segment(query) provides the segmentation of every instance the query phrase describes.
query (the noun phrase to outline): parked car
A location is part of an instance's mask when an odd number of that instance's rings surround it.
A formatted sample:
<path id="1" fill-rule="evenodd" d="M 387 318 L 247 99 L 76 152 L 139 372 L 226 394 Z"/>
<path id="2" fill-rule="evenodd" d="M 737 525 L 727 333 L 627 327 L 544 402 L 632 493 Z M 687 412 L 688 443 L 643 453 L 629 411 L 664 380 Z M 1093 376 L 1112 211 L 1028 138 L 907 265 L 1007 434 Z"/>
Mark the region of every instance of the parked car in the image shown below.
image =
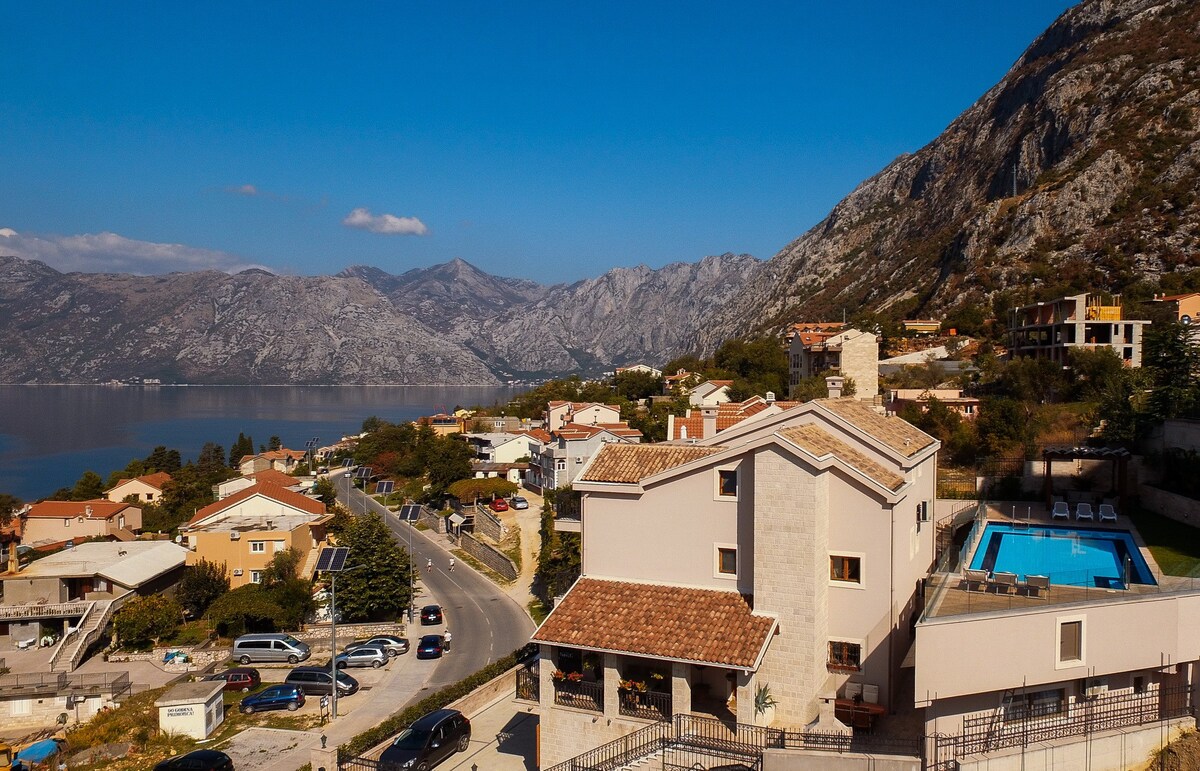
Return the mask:
<path id="1" fill-rule="evenodd" d="M 209 749 L 203 749 L 190 752 L 184 755 L 165 760 L 154 766 L 154 771 L 233 771 L 234 767 L 231 758 L 223 752 Z"/>
<path id="2" fill-rule="evenodd" d="M 267 634 L 249 634 L 236 638 L 231 657 L 243 664 L 255 662 L 284 662 L 295 664 L 308 659 L 311 654 L 309 645 L 287 634 L 271 633 Z"/>
<path id="3" fill-rule="evenodd" d="M 239 708 L 241 712 L 245 714 L 276 709 L 286 709 L 290 711 L 295 711 L 305 703 L 305 693 L 299 686 L 292 684 L 272 685 L 257 694 L 249 695 L 242 699 Z"/>
<path id="4" fill-rule="evenodd" d="M 332 693 L 332 678 L 328 669 L 324 667 L 304 666 L 291 669 L 285 680 L 285 684 L 294 685 L 302 689 L 306 695 L 328 695 Z M 337 670 L 338 696 L 350 695 L 358 691 L 359 687 L 358 681 L 343 671 Z"/>
<path id="5" fill-rule="evenodd" d="M 407 638 L 390 635 L 378 635 L 372 638 L 356 641 L 345 646 L 344 651 L 349 651 L 355 648 L 366 646 L 381 647 L 393 657 L 407 653 L 410 648 L 410 643 Z"/>
<path id="6" fill-rule="evenodd" d="M 335 663 L 338 668 L 355 667 L 368 667 L 379 668 L 387 664 L 391 657 L 383 648 L 372 646 L 360 646 L 344 652 L 335 657 Z"/>
<path id="7" fill-rule="evenodd" d="M 416 659 L 440 658 L 444 650 L 444 638 L 440 635 L 425 635 L 420 640 L 417 646 L 416 653 Z"/>
<path id="8" fill-rule="evenodd" d="M 421 624 L 428 625 L 439 624 L 443 622 L 442 608 L 438 605 L 427 605 L 422 608 L 421 613 Z"/>
<path id="9" fill-rule="evenodd" d="M 508 502 L 502 498 L 495 498 L 490 502 L 489 506 L 493 511 L 498 512 L 508 511 L 509 507 Z"/>
<path id="10" fill-rule="evenodd" d="M 258 687 L 261 683 L 260 675 L 257 669 L 246 667 L 235 667 L 222 672 L 218 672 L 204 676 L 203 681 L 225 681 L 224 691 L 233 691 L 248 692 Z"/>
<path id="11" fill-rule="evenodd" d="M 396 737 L 380 756 L 380 760 L 392 767 L 401 768 L 411 768 L 421 771 L 432 768 L 455 753 L 467 751 L 471 736 L 471 725 L 469 719 L 458 710 L 442 709 L 420 717 Z"/>
<path id="12" fill-rule="evenodd" d="M 512 508 L 518 510 L 524 510 L 530 508 L 527 499 L 519 495 L 513 495 L 509 502 Z"/>

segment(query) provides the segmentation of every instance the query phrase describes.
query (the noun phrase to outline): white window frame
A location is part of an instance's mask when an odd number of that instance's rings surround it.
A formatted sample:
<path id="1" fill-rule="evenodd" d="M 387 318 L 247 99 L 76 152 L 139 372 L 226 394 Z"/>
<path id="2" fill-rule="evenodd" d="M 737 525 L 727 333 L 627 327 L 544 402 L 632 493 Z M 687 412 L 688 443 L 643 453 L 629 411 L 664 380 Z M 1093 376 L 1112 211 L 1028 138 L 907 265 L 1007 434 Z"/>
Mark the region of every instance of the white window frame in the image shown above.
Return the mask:
<path id="1" fill-rule="evenodd" d="M 842 550 L 829 550 L 828 555 L 828 584 L 833 587 L 861 590 L 866 589 L 866 553 Z M 832 561 L 834 557 L 849 558 L 856 558 L 859 562 L 859 578 L 858 582 L 835 579 L 832 575 Z"/>
<path id="2" fill-rule="evenodd" d="M 713 495 L 715 500 L 719 501 L 734 502 L 739 501 L 741 486 L 740 471 L 737 465 L 731 466 L 723 466 L 715 468 L 713 473 L 714 485 Z M 721 476 L 723 472 L 733 472 L 735 481 L 735 494 L 731 496 L 722 494 L 721 489 Z"/>
<path id="3" fill-rule="evenodd" d="M 713 550 L 713 577 L 721 579 L 737 579 L 739 574 L 740 566 L 740 562 L 738 558 L 738 545 L 734 543 L 714 543 Z M 721 571 L 721 550 L 731 550 L 734 552 L 735 566 L 735 571 L 732 573 Z"/>
<path id="4" fill-rule="evenodd" d="M 1085 615 L 1072 615 L 1070 616 L 1059 616 L 1055 618 L 1054 652 L 1055 666 L 1056 670 L 1077 668 L 1086 665 L 1087 657 L 1087 624 Z M 1061 656 L 1062 633 L 1064 625 L 1077 622 L 1080 624 L 1080 658 L 1064 660 Z"/>
<path id="5" fill-rule="evenodd" d="M 250 570 L 250 582 L 254 584 L 262 584 L 262 571 L 258 570 Z"/>
<path id="6" fill-rule="evenodd" d="M 250 553 L 255 554 L 266 554 L 266 540 L 259 540 L 257 541 L 250 541 Z"/>
<path id="7" fill-rule="evenodd" d="M 10 716 L 16 717 L 19 716 L 28 716 L 32 715 L 33 709 L 33 699 L 15 699 L 10 702 Z"/>
<path id="8" fill-rule="evenodd" d="M 272 540 L 273 548 L 273 553 L 278 553 L 287 549 L 286 540 Z"/>

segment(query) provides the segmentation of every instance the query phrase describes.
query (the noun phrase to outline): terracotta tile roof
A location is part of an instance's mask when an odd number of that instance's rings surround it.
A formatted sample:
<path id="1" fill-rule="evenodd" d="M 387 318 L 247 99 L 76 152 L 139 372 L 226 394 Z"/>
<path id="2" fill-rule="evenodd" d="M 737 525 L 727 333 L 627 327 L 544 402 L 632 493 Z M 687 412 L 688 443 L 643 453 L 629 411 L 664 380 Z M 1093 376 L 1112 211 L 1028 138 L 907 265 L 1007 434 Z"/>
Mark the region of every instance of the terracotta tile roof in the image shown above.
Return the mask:
<path id="1" fill-rule="evenodd" d="M 783 429 L 778 432 L 780 436 L 819 458 L 831 454 L 846 464 L 856 469 L 890 490 L 897 490 L 904 482 L 904 477 L 890 470 L 833 436 L 816 424 L 808 424 Z"/>
<path id="2" fill-rule="evenodd" d="M 288 459 L 301 460 L 305 458 L 307 454 L 306 451 L 282 449 L 253 454 L 245 455 L 239 460 L 239 464 L 253 458 L 262 458 L 268 460 L 279 460 Z"/>
<path id="3" fill-rule="evenodd" d="M 535 429 L 514 431 L 513 433 L 520 435 L 525 435 L 544 443 L 551 441 L 552 437 L 548 432 L 540 428 Z"/>
<path id="4" fill-rule="evenodd" d="M 814 400 L 816 404 L 855 426 L 906 457 L 910 457 L 930 446 L 937 440 L 898 417 L 882 415 L 869 406 L 854 398 Z"/>
<path id="5" fill-rule="evenodd" d="M 580 578 L 532 637 L 534 641 L 576 647 L 751 669 L 755 667 L 768 636 L 774 627 L 774 619 L 753 614 L 745 598 L 735 592 Z"/>
<path id="6" fill-rule="evenodd" d="M 327 512 L 324 503 L 270 482 L 259 482 L 211 504 L 199 510 L 189 522 L 190 526 L 256 495 L 260 495 L 300 510 L 317 515 L 323 515 Z"/>
<path id="7" fill-rule="evenodd" d="M 267 469 L 259 472 L 246 475 L 246 478 L 254 480 L 257 483 L 269 482 L 284 487 L 290 487 L 298 484 L 298 480 L 294 477 L 283 472 L 273 469 Z"/>
<path id="8" fill-rule="evenodd" d="M 169 482 L 172 478 L 170 474 L 166 472 L 157 472 L 140 476 L 133 479 L 129 478 L 121 478 L 111 489 L 104 491 L 107 493 L 128 482 L 133 481 L 138 481 L 156 489 L 161 491 L 166 482 Z"/>
<path id="9" fill-rule="evenodd" d="M 580 481 L 626 483 L 635 483 L 644 478 L 710 455 L 723 451 L 724 447 L 610 443 L 603 446 L 595 455 L 581 476 Z"/>
<path id="10" fill-rule="evenodd" d="M 726 402 L 718 404 L 717 421 L 716 428 L 718 433 L 734 426 L 744 420 L 769 408 L 772 405 L 760 396 L 755 396 L 743 402 Z M 686 428 L 686 438 L 693 439 L 703 438 L 703 418 L 699 411 L 689 409 L 685 417 L 677 417 L 672 421 L 674 434 L 667 439 L 678 440 L 685 438 L 681 429 Z M 799 405 L 801 402 L 787 402 L 777 401 L 772 404 L 783 411 Z"/>
<path id="11" fill-rule="evenodd" d="M 130 504 L 99 499 L 82 501 L 43 501 L 32 505 L 25 516 L 32 518 L 62 518 L 83 516 L 90 519 L 110 519 L 123 510 L 131 508 Z"/>

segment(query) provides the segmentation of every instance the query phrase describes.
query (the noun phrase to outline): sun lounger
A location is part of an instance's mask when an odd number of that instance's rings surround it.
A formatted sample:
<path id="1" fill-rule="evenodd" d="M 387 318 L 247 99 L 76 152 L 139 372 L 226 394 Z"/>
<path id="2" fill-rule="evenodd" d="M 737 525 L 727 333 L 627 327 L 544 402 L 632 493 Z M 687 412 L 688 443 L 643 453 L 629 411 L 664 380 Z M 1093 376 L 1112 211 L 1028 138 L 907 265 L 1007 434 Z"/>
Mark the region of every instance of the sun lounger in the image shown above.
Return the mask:
<path id="1" fill-rule="evenodd" d="M 963 569 L 963 575 L 967 590 L 971 592 L 973 584 L 978 590 L 984 590 L 988 580 L 988 574 L 986 570 Z"/>
<path id="2" fill-rule="evenodd" d="M 1090 503 L 1085 502 L 1081 502 L 1077 504 L 1075 515 L 1077 521 L 1084 520 L 1093 521 L 1094 517 L 1093 511 Z"/>
<path id="3" fill-rule="evenodd" d="M 17 641 L 16 645 L 19 650 L 25 650 L 34 646 L 37 641 L 36 638 L 29 638 L 31 639 Z"/>
<path id="4" fill-rule="evenodd" d="M 1070 520 L 1070 510 L 1069 505 L 1064 501 L 1059 500 L 1054 502 L 1051 514 L 1051 519 L 1063 519 Z"/>
<path id="5" fill-rule="evenodd" d="M 993 573 L 992 581 L 997 588 L 997 592 L 1003 591 L 1003 593 L 1008 594 L 1011 587 L 1014 591 L 1017 586 L 1017 577 L 1016 573 L 1002 572 Z"/>
<path id="6" fill-rule="evenodd" d="M 1045 596 L 1048 597 L 1050 586 L 1050 580 L 1048 576 L 1034 575 L 1027 575 L 1025 581 L 1027 594 L 1032 594 L 1036 592 L 1040 597 L 1044 591 Z"/>
<path id="7" fill-rule="evenodd" d="M 1101 522 L 1117 522 L 1117 515 L 1113 506 L 1106 503 L 1100 505 L 1098 510 L 1099 520 Z"/>

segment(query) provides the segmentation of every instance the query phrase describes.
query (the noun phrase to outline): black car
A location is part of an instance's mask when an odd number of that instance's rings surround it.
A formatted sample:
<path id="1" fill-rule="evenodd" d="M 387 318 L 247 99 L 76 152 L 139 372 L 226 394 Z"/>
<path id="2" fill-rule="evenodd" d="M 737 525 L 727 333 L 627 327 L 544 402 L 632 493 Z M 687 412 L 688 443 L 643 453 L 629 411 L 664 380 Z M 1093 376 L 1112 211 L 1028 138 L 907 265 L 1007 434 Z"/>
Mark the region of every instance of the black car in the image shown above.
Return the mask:
<path id="1" fill-rule="evenodd" d="M 444 638 L 440 635 L 425 635 L 420 640 L 416 649 L 416 659 L 440 658 L 443 654 L 444 650 Z"/>
<path id="2" fill-rule="evenodd" d="M 234 771 L 234 766 L 231 758 L 223 752 L 207 749 L 201 749 L 173 758 L 163 761 L 154 766 L 154 771 Z"/>
<path id="3" fill-rule="evenodd" d="M 442 608 L 438 605 L 427 605 L 422 608 L 421 613 L 421 623 L 424 625 L 433 625 L 442 623 L 443 619 Z"/>
<path id="4" fill-rule="evenodd" d="M 381 755 L 380 760 L 397 768 L 411 768 L 415 771 L 427 771 L 455 753 L 467 751 L 471 736 L 471 725 L 469 719 L 456 709 L 441 709 L 419 718 L 403 731 Z"/>
<path id="5" fill-rule="evenodd" d="M 302 666 L 291 670 L 285 679 L 285 684 L 297 686 L 307 695 L 330 695 L 332 691 L 332 679 L 328 667 Z M 340 669 L 337 672 L 339 697 L 351 695 L 359 690 L 358 681 Z"/>

